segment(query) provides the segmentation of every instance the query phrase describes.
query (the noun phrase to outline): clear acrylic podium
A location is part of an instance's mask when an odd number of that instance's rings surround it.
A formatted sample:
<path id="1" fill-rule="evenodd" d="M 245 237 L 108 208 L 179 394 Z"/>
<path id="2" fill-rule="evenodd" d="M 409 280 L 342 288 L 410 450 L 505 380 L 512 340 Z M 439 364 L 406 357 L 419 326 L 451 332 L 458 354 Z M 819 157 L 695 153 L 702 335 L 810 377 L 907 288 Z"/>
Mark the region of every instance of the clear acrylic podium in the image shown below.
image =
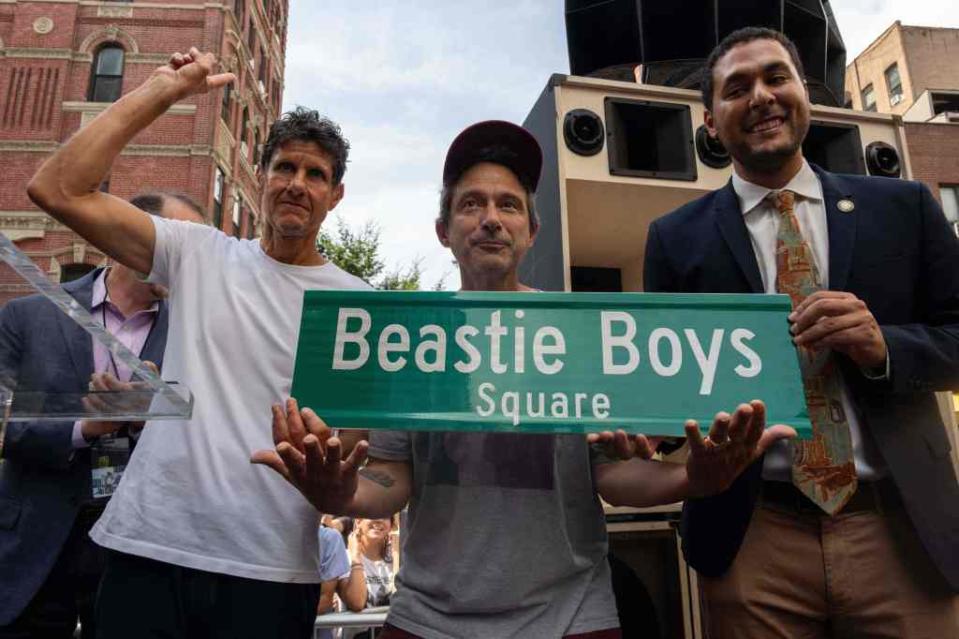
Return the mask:
<path id="1" fill-rule="evenodd" d="M 71 296 L 46 276 L 43 271 L 19 250 L 5 234 L 0 233 L 0 304 L 5 304 L 10 298 L 24 294 L 41 294 L 50 302 L 49 313 L 62 313 L 89 334 L 94 342 L 103 343 L 112 354 L 114 359 L 134 372 L 126 390 L 53 393 L 43 388 L 31 388 L 29 382 L 18 378 L 18 369 L 6 363 L 17 359 L 16 354 L 2 351 L 13 348 L 4 340 L 0 340 L 0 457 L 2 457 L 6 426 L 12 421 L 72 421 L 86 419 L 117 421 L 133 421 L 167 419 L 189 419 L 192 413 L 193 399 L 190 390 L 174 382 L 165 382 L 128 349 L 110 334 Z"/>

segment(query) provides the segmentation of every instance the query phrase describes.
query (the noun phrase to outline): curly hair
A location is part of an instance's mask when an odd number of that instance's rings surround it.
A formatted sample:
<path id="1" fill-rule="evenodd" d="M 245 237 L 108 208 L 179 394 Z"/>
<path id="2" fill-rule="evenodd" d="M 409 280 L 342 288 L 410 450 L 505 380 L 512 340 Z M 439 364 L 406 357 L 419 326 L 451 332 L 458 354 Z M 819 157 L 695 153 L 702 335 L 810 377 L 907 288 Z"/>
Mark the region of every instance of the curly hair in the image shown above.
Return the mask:
<path id="1" fill-rule="evenodd" d="M 343 137 L 340 127 L 335 123 L 314 110 L 299 106 L 293 110 L 282 115 L 271 127 L 260 158 L 260 169 L 264 171 L 268 168 L 273 157 L 278 149 L 284 144 L 291 141 L 304 141 L 316 143 L 333 160 L 333 185 L 339 184 L 345 173 L 350 146 L 348 141 Z"/>

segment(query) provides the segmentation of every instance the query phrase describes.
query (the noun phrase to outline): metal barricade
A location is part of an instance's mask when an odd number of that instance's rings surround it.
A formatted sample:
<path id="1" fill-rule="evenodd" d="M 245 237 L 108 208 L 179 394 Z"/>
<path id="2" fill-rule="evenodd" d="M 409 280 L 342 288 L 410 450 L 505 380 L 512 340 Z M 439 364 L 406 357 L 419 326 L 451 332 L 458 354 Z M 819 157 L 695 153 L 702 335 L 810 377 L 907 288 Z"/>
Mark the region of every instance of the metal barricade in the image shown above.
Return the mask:
<path id="1" fill-rule="evenodd" d="M 380 606 L 366 609 L 358 613 L 348 612 L 329 613 L 317 616 L 314 628 L 314 638 L 319 638 L 319 630 L 331 630 L 341 628 L 352 628 L 369 629 L 382 627 L 385 623 L 390 606 Z"/>

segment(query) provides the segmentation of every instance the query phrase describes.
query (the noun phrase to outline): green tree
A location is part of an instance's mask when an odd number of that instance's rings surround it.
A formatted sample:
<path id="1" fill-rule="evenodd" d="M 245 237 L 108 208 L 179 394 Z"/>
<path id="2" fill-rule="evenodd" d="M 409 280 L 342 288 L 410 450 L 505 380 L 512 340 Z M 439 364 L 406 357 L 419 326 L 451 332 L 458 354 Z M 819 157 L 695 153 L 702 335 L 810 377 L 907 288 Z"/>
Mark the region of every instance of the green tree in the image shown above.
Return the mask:
<path id="1" fill-rule="evenodd" d="M 356 230 L 337 217 L 336 228 L 332 233 L 322 229 L 317 239 L 318 248 L 331 261 L 348 272 L 368 282 L 376 288 L 383 290 L 419 290 L 422 272 L 420 259 L 415 260 L 410 264 L 397 266 L 387 272 L 385 263 L 379 256 L 381 241 L 381 230 L 375 222 L 370 221 Z"/>

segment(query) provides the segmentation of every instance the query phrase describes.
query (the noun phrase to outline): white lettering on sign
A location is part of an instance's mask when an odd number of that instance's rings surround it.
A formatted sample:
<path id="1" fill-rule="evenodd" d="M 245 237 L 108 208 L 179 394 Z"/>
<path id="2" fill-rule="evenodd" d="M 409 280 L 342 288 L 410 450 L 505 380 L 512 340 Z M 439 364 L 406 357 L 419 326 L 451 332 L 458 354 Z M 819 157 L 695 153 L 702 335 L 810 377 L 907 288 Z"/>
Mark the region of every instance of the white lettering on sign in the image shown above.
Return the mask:
<path id="1" fill-rule="evenodd" d="M 636 321 L 630 313 L 615 311 L 601 311 L 603 372 L 608 375 L 626 375 L 635 371 L 640 362 L 639 352 L 633 342 L 636 332 Z M 613 351 L 618 348 L 626 350 L 628 359 L 626 364 L 615 364 Z M 622 335 L 613 335 L 613 323 L 624 325 L 624 331 Z"/>
<path id="2" fill-rule="evenodd" d="M 682 364 L 682 346 L 678 335 L 673 330 L 666 328 L 657 328 L 650 333 L 648 345 L 650 364 L 657 375 L 664 377 L 674 376 L 680 372 Z M 670 349 L 669 364 L 664 364 L 660 356 L 660 343 L 664 339 L 668 342 Z"/>
<path id="3" fill-rule="evenodd" d="M 481 365 L 482 357 L 480 352 L 472 343 L 468 341 L 468 337 L 474 337 L 479 334 L 479 329 L 470 325 L 463 325 L 458 328 L 455 333 L 455 344 L 470 358 L 466 361 L 460 360 L 455 363 L 454 367 L 458 372 L 466 374 L 475 372 Z"/>
<path id="4" fill-rule="evenodd" d="M 497 390 L 494 384 L 485 381 L 476 388 L 479 401 L 476 406 L 476 413 L 482 417 L 490 417 L 498 412 L 516 427 L 526 418 L 537 418 L 545 416 L 547 406 L 549 411 L 548 417 L 564 419 L 568 418 L 581 419 L 587 415 L 584 408 L 590 409 L 592 418 L 603 420 L 609 417 L 611 404 L 608 396 L 602 393 L 597 393 L 591 396 L 587 393 L 575 392 L 570 394 L 559 392 L 504 391 L 497 397 Z"/>
<path id="5" fill-rule="evenodd" d="M 724 333 L 724 329 L 714 329 L 708 355 L 704 351 L 695 330 L 685 328 L 684 332 L 690 345 L 702 375 L 702 381 L 700 389 L 700 395 L 707 395 L 711 394 Z"/>
<path id="6" fill-rule="evenodd" d="M 377 352 L 379 366 L 385 371 L 390 372 L 395 372 L 401 370 L 406 364 L 406 358 L 401 356 L 392 361 L 389 357 L 389 353 L 396 352 L 408 352 L 410 347 L 410 338 L 409 333 L 404 326 L 397 324 L 390 324 L 384 328 L 379 337 Z M 394 335 L 398 336 L 399 340 L 394 342 L 389 339 Z"/>
<path id="7" fill-rule="evenodd" d="M 434 336 L 433 340 L 423 340 L 417 348 L 415 354 L 415 361 L 418 368 L 424 372 L 444 372 L 446 368 L 446 334 L 443 328 L 437 325 L 425 325 L 420 330 L 420 337 Z M 433 353 L 432 362 L 427 361 L 427 353 Z"/>
<path id="8" fill-rule="evenodd" d="M 536 331 L 533 342 L 533 356 L 536 369 L 543 374 L 548 375 L 556 374 L 562 370 L 564 363 L 558 356 L 566 353 L 565 339 L 562 333 L 557 327 L 545 326 Z M 546 356 L 554 356 L 550 362 L 546 361 Z M 551 339 L 551 343 L 546 343 L 547 339 Z"/>
<path id="9" fill-rule="evenodd" d="M 355 370 L 361 368 L 366 362 L 369 356 L 369 345 L 365 338 L 371 327 L 371 316 L 366 310 L 358 308 L 341 308 L 339 311 L 334 349 L 333 370 Z M 344 359 L 345 344 L 352 343 L 359 345 L 359 355 L 354 359 L 349 361 Z M 357 318 L 361 320 L 360 330 L 354 333 L 347 332 L 347 325 L 350 318 Z"/>
<path id="10" fill-rule="evenodd" d="M 735 350 L 745 357 L 749 364 L 748 368 L 740 364 L 734 369 L 737 374 L 744 378 L 751 378 L 756 376 L 762 371 L 762 361 L 755 351 L 745 345 L 744 341 L 753 339 L 755 335 L 753 332 L 743 328 L 737 328 L 731 332 L 731 342 Z"/>
<path id="11" fill-rule="evenodd" d="M 381 329 L 376 341 L 376 363 L 385 372 L 401 372 L 411 360 L 419 371 L 426 373 L 446 373 L 448 355 L 456 372 L 472 375 L 484 367 L 492 374 L 526 373 L 531 355 L 533 369 L 543 375 L 555 375 L 563 370 L 567 353 L 566 338 L 558 327 L 547 325 L 536 328 L 503 324 L 503 311 L 490 312 L 488 324 L 481 328 L 470 325 L 457 326 L 453 337 L 454 353 L 449 353 L 446 329 L 436 324 L 421 325 L 416 333 L 418 339 L 414 349 L 410 329 L 398 323 L 388 324 Z M 726 341 L 742 359 L 731 371 L 746 379 L 758 376 L 763 368 L 761 356 L 748 344 L 757 336 L 747 328 L 712 329 L 707 341 L 693 328 L 677 329 L 656 326 L 650 332 L 645 345 L 650 370 L 659 377 L 674 377 L 681 373 L 687 349 L 696 363 L 700 377 L 699 395 L 712 394 Z M 497 403 L 488 392 L 480 392 L 480 413 L 498 410 L 512 419 L 514 415 L 538 416 L 547 412 L 556 417 L 582 414 L 586 405 L 598 419 L 609 416 L 608 398 L 603 394 L 562 393 L 524 398 L 509 391 L 500 395 Z M 622 311 L 600 311 L 602 372 L 606 375 L 628 375 L 637 372 L 643 361 L 641 350 L 635 343 L 638 333 L 637 320 L 631 313 Z M 332 370 L 352 371 L 363 367 L 370 358 L 371 347 L 368 338 L 373 324 L 370 312 L 361 308 L 340 308 L 337 320 Z M 525 312 L 516 309 L 511 319 L 524 320 Z M 512 357 L 503 357 L 512 341 Z"/>

